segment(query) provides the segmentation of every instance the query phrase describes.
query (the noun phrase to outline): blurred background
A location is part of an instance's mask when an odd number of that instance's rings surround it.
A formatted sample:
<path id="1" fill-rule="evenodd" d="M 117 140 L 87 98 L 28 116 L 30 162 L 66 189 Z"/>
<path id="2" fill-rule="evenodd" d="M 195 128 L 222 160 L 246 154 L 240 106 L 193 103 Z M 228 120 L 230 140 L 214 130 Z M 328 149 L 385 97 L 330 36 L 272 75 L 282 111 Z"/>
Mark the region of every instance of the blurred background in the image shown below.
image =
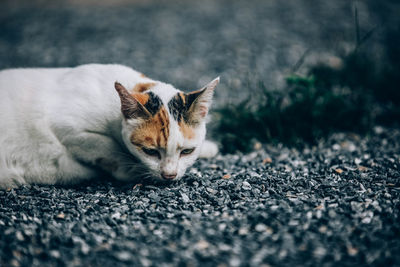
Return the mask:
<path id="1" fill-rule="evenodd" d="M 315 141 L 335 131 L 347 131 L 367 133 L 375 126 L 398 127 L 400 119 L 399 73 L 400 51 L 400 5 L 396 0 L 378 1 L 371 0 L 359 1 L 342 0 L 330 1 L 288 0 L 242 0 L 232 1 L 216 0 L 194 1 L 175 0 L 167 1 L 145 0 L 75 0 L 53 1 L 47 0 L 25 1 L 2 0 L 0 4 L 0 69 L 19 67 L 55 67 L 74 66 L 87 63 L 117 63 L 130 66 L 155 79 L 170 83 L 185 91 L 195 90 L 220 74 L 221 82 L 216 93 L 214 118 L 211 127 L 215 139 L 219 140 L 224 151 L 249 150 L 256 142 L 283 142 L 297 146 Z"/>

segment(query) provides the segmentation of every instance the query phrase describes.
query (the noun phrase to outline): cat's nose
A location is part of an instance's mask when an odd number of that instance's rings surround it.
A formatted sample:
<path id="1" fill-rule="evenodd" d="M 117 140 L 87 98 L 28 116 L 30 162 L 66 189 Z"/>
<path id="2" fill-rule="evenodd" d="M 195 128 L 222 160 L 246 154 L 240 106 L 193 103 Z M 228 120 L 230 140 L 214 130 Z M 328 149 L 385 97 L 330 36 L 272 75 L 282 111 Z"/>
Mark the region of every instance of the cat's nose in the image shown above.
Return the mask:
<path id="1" fill-rule="evenodd" d="M 174 179 L 177 175 L 176 171 L 175 173 L 167 173 L 163 172 L 162 175 L 163 178 L 169 180 L 170 180 Z"/>

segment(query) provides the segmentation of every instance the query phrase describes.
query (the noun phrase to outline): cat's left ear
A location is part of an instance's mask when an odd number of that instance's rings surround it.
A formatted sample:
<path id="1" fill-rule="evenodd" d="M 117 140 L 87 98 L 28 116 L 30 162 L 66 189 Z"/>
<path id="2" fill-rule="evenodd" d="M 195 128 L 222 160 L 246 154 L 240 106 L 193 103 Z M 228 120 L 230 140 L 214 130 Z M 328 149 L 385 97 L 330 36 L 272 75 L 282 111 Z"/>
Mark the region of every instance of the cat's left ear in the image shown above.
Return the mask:
<path id="1" fill-rule="evenodd" d="M 210 108 L 215 87 L 217 86 L 220 80 L 220 77 L 213 80 L 201 89 L 190 93 L 186 94 L 186 102 L 189 108 L 186 115 L 188 120 L 191 124 L 196 124 L 203 120 L 207 115 Z"/>
<path id="2" fill-rule="evenodd" d="M 145 119 L 151 116 L 150 112 L 141 104 L 140 99 L 144 97 L 143 94 L 138 93 L 137 96 L 133 95 L 131 95 L 123 85 L 117 82 L 115 82 L 114 86 L 119 95 L 121 102 L 121 109 L 122 113 L 126 119 L 137 118 L 143 118 Z"/>

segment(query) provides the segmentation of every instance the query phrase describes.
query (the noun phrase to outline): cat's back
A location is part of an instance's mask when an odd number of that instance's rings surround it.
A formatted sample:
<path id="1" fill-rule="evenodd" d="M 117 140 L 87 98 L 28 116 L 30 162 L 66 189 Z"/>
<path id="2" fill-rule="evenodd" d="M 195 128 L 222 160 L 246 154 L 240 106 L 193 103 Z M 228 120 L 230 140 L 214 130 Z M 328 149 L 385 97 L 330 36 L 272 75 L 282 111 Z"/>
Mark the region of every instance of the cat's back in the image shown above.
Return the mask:
<path id="1" fill-rule="evenodd" d="M 0 71 L 0 101 L 3 106 L 6 105 L 8 110 L 15 110 L 16 106 L 25 108 L 24 112 L 41 110 L 45 112 L 61 106 L 68 102 L 73 105 L 75 101 L 86 101 L 88 105 L 91 102 L 105 105 L 107 101 L 113 101 L 118 104 L 116 93 L 113 88 L 114 82 L 118 81 L 133 85 L 140 79 L 142 74 L 128 67 L 122 65 L 110 64 L 105 65 L 99 64 L 88 64 L 70 68 L 25 68 L 9 69 Z M 6 109 L 4 107 L 1 113 L 5 115 Z M 83 106 L 83 102 L 75 104 Z"/>
<path id="2" fill-rule="evenodd" d="M 89 64 L 70 68 L 29 68 L 11 69 L 0 71 L 0 123 L 2 127 L 7 127 L 13 134 L 21 128 L 36 128 L 44 124 L 46 128 L 51 128 L 55 125 L 76 128 L 86 127 L 88 122 L 96 122 L 105 121 L 119 114 L 119 99 L 113 87 L 116 80 L 132 86 L 143 78 L 141 73 L 135 71 L 129 67 L 113 64 L 104 65 L 100 64 Z M 46 131 L 43 127 L 40 131 Z"/>
<path id="3" fill-rule="evenodd" d="M 6 69 L 0 71 L 0 94 L 11 93 L 19 94 L 26 93 L 30 91 L 34 91 L 38 93 L 49 90 L 53 93 L 63 92 L 80 88 L 86 88 L 88 92 L 92 88 L 104 87 L 104 85 L 116 79 L 123 80 L 131 82 L 141 78 L 142 74 L 126 66 L 114 64 L 87 64 L 69 68 L 24 68 Z"/>

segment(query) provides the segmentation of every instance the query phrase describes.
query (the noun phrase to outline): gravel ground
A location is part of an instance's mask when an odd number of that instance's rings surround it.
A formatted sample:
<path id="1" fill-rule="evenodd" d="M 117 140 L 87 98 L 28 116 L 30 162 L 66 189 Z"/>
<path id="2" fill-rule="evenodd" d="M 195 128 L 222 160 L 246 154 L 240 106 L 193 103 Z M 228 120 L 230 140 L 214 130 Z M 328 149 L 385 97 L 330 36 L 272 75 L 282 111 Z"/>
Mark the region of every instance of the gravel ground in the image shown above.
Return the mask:
<path id="1" fill-rule="evenodd" d="M 375 134 L 367 138 L 351 135 L 338 134 L 314 147 L 300 151 L 282 146 L 267 146 L 247 155 L 235 154 L 199 161 L 183 180 L 165 187 L 156 187 L 152 185 L 121 185 L 104 182 L 67 189 L 50 186 L 39 186 L 27 187 L 0 193 L 0 266 L 7 266 L 178 266 L 269 266 L 296 266 L 300 265 L 332 266 L 365 265 L 394 266 L 400 264 L 400 154 L 400 131 L 377 129 Z"/>
<path id="2" fill-rule="evenodd" d="M 337 134 L 313 147 L 301 151 L 280 146 L 260 146 L 254 153 L 219 156 L 215 159 L 199 161 L 182 181 L 166 186 L 118 184 L 105 180 L 72 188 L 48 186 L 35 186 L 0 192 L 0 266 L 169 266 L 262 266 L 326 265 L 330 266 L 369 265 L 400 266 L 400 167 L 400 131 L 377 128 L 370 137 Z M 142 1 L 138 4 L 105 6 L 75 5 L 17 7 L 7 0 L 0 5 L 0 68 L 39 66 L 70 66 L 93 62 L 127 64 L 159 80 L 171 82 L 181 88 L 200 86 L 218 75 L 222 75 L 222 82 L 217 91 L 216 104 L 239 100 L 248 93 L 243 87 L 261 80 L 272 87 L 280 87 L 284 77 L 307 50 L 311 51 L 305 61 L 304 67 L 319 60 L 337 62 L 335 55 L 354 46 L 354 32 L 351 1 L 241 1 L 193 1 L 189 3 L 176 1 L 160 4 L 153 1 Z M 367 9 L 366 1 L 358 1 L 361 31 L 365 32 L 377 24 L 377 17 Z M 380 33 L 374 35 L 369 45 L 379 52 Z"/>

